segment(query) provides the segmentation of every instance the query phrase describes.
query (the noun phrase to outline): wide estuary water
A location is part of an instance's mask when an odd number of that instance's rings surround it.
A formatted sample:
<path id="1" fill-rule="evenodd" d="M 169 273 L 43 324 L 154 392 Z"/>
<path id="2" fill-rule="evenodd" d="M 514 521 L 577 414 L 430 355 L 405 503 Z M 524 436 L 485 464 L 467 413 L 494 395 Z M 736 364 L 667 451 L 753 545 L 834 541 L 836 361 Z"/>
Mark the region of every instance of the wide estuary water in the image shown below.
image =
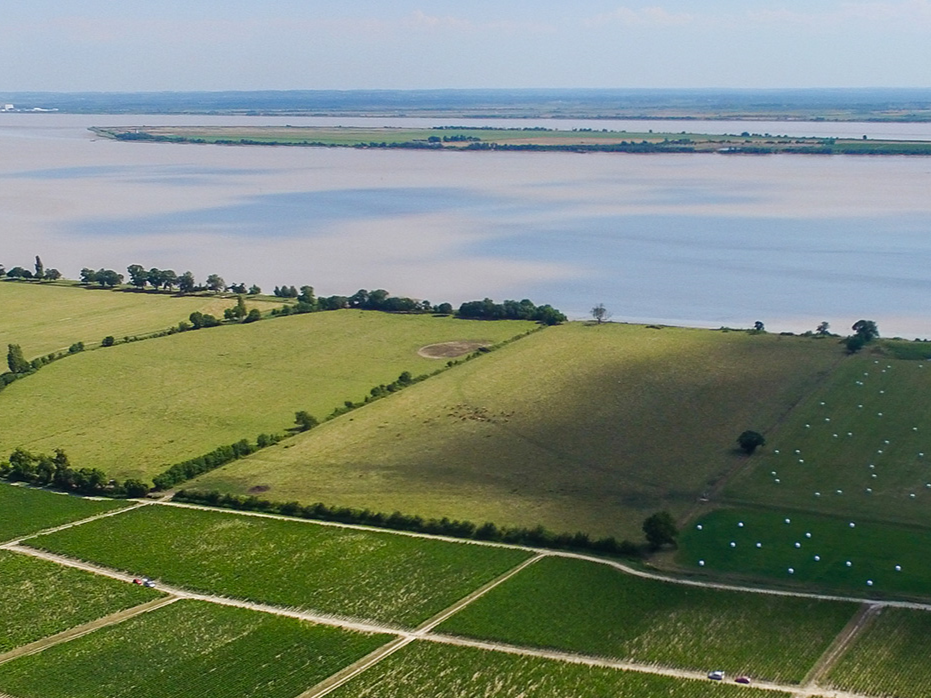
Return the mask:
<path id="1" fill-rule="evenodd" d="M 278 284 L 312 284 L 321 295 L 350 294 L 362 287 L 452 303 L 479 298 L 526 298 L 553 304 L 577 318 L 602 301 L 617 319 L 703 326 L 748 326 L 761 319 L 770 330 L 805 331 L 826 320 L 840 333 L 861 317 L 876 320 L 884 336 L 931 337 L 931 157 L 666 155 L 456 152 L 208 146 L 113 142 L 94 138 L 87 126 L 155 124 L 446 124 L 460 121 L 406 120 L 0 114 L 0 263 L 30 268 L 35 254 L 73 279 L 82 267 L 125 269 L 131 263 L 193 272 L 199 280 L 216 271 L 229 282 L 257 283 L 268 291 Z M 509 122 L 505 124 L 666 131 L 706 131 L 931 139 L 931 124 L 579 122 Z"/>

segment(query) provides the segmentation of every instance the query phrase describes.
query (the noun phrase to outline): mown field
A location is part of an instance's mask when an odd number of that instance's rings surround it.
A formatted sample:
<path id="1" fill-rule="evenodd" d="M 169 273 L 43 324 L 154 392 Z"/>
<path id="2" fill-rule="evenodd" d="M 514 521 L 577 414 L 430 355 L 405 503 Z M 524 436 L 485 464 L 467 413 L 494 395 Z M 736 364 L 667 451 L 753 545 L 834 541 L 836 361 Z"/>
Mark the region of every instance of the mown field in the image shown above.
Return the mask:
<path id="1" fill-rule="evenodd" d="M 326 526 L 299 521 L 280 520 L 176 507 L 148 506 L 99 523 L 95 522 L 29 540 L 30 545 L 207 593 L 243 598 L 255 601 L 413 627 L 529 557 L 526 552 Z"/>
<path id="2" fill-rule="evenodd" d="M 426 642 L 416 642 L 390 656 L 331 694 L 336 698 L 475 698 L 479 696 L 501 698 L 603 698 L 607 696 L 646 698 L 705 698 L 710 695 L 726 698 L 750 698 L 762 695 L 778 697 L 790 694 L 766 692 L 732 684 L 711 685 L 708 680 L 689 680 L 560 662 L 540 658 L 512 655 L 466 647 L 455 647 Z"/>
<path id="3" fill-rule="evenodd" d="M 5 542 L 16 537 L 34 533 L 40 530 L 53 527 L 123 507 L 125 503 L 113 500 L 91 500 L 48 491 L 10 485 L 0 482 L 0 542 Z"/>
<path id="4" fill-rule="evenodd" d="M 34 654 L 0 665 L 0 690 L 22 698 L 109 698 L 189 698 L 293 698 L 334 672 L 360 658 L 388 640 L 385 636 L 354 633 L 231 607 L 183 600 Z"/>
<path id="5" fill-rule="evenodd" d="M 561 558 L 545 558 L 508 580 L 439 626 L 439 631 L 522 645 L 538 646 L 638 662 L 698 670 L 721 669 L 731 675 L 746 674 L 756 678 L 799 683 L 858 608 L 856 604 L 730 592 L 665 583 L 631 576 L 597 563 Z"/>
<path id="6" fill-rule="evenodd" d="M 681 517 L 725 474 L 745 461 L 734 453 L 736 436 L 746 428 L 768 429 L 843 358 L 837 343 L 790 337 L 614 324 L 598 326 L 573 323 L 540 332 L 300 437 L 194 480 L 193 487 L 244 493 L 258 487 L 266 498 L 405 512 L 508 524 L 640 538 L 643 518 L 664 507 Z"/>
<path id="7" fill-rule="evenodd" d="M 874 696 L 907 696 L 911 698 L 928 698 L 931 694 L 931 668 L 927 660 L 927 643 L 931 628 L 931 613 L 912 610 L 885 608 L 846 651 L 821 684 L 839 689 Z"/>
<path id="8" fill-rule="evenodd" d="M 166 329 L 186 320 L 192 312 L 198 311 L 222 318 L 224 309 L 235 306 L 235 299 L 228 297 L 216 298 L 209 296 L 176 296 L 165 294 L 127 292 L 50 283 L 29 283 L 2 281 L 0 285 L 0 305 L 3 309 L 3 317 L 0 323 L 0 344 L 5 349 L 8 343 L 20 344 L 27 359 L 67 350 L 75 342 L 84 342 L 88 347 L 98 344 L 107 335 L 118 339 Z M 282 304 L 248 298 L 247 305 L 265 311 Z"/>
<path id="9" fill-rule="evenodd" d="M 418 349 L 431 343 L 458 340 L 502 341 L 535 327 L 531 322 L 483 322 L 434 317 L 345 310 L 268 319 L 260 322 L 203 329 L 79 354 L 43 367 L 39 372 L 7 387 L 0 396 L 0 455 L 20 446 L 43 454 L 64 447 L 75 467 L 99 467 L 112 477 L 149 479 L 170 465 L 245 438 L 253 441 L 261 433 L 282 433 L 294 424 L 295 410 L 306 410 L 321 420 L 346 400 L 361 401 L 373 386 L 394 381 L 403 370 L 418 376 L 444 366 L 444 362 L 418 356 Z"/>
<path id="10" fill-rule="evenodd" d="M 101 577 L 46 561 L 0 549 L 0 654 L 15 648 L 118 611 L 150 601 L 162 594 L 156 590 Z"/>
<path id="11" fill-rule="evenodd" d="M 837 591 L 862 597 L 927 597 L 931 591 L 931 571 L 927 564 L 927 551 L 931 545 L 931 530 L 879 523 L 856 516 L 843 518 L 804 513 L 789 509 L 759 510 L 740 508 L 718 510 L 698 519 L 681 534 L 676 558 L 680 565 L 710 574 L 761 581 L 773 581 L 783 586 L 804 586 L 826 591 Z"/>
<path id="12" fill-rule="evenodd" d="M 789 507 L 811 511 L 897 522 L 931 525 L 931 403 L 925 397 L 931 389 L 931 367 L 923 361 L 906 361 L 866 355 L 850 358 L 768 435 L 766 447 L 751 459 L 752 466 L 731 482 L 724 495 L 728 501 Z"/>

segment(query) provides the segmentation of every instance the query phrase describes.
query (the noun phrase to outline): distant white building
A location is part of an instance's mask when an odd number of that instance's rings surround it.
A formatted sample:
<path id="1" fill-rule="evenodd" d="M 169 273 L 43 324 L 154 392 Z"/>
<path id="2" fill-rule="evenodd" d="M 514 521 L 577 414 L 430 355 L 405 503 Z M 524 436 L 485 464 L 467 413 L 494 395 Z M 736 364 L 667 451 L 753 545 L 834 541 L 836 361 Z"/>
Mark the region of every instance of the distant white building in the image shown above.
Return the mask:
<path id="1" fill-rule="evenodd" d="M 12 104 L 4 104 L 1 111 L 13 111 L 14 109 L 14 105 Z"/>

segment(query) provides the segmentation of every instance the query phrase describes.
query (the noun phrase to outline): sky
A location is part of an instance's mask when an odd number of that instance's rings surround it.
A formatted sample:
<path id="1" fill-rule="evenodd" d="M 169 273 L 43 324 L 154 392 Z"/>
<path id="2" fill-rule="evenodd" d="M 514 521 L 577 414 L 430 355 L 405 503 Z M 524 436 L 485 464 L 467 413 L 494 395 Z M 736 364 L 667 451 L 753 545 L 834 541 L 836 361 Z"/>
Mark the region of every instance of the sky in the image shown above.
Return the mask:
<path id="1" fill-rule="evenodd" d="M 654 0 L 650 2 L 523 0 L 339 0 L 160 0 L 156 3 L 130 0 L 7 0 L 0 11 L 0 91 L 162 91 L 288 89 L 385 89 L 583 87 L 595 88 L 680 87 L 754 88 L 803 87 L 931 87 L 931 0 Z"/>

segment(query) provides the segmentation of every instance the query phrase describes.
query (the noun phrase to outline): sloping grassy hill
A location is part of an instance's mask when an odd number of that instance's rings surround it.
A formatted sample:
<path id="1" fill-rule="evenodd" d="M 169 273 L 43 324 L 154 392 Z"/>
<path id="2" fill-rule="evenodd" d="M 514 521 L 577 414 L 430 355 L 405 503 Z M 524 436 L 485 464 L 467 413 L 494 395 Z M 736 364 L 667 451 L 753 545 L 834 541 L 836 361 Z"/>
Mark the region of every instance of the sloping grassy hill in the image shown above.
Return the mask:
<path id="1" fill-rule="evenodd" d="M 76 342 L 98 343 L 110 334 L 117 339 L 165 329 L 176 325 L 195 311 L 212 314 L 222 319 L 224 309 L 235 305 L 235 299 L 203 296 L 176 296 L 165 294 L 127 292 L 70 285 L 2 281 L 0 285 L 0 305 L 2 312 L 0 323 L 0 344 L 5 352 L 8 343 L 20 344 L 28 359 L 67 349 Z M 249 299 L 246 306 L 267 310 L 282 304 Z"/>
<path id="2" fill-rule="evenodd" d="M 574 530 L 639 538 L 643 517 L 666 507 L 681 516 L 692 508 L 700 494 L 743 460 L 733 454 L 736 436 L 746 428 L 768 429 L 843 357 L 836 343 L 790 337 L 612 324 L 593 326 L 574 323 L 541 332 L 333 422 L 308 434 L 218 470 L 191 483 L 199 487 L 244 493 L 258 487 L 266 498 L 332 504 L 517 525 L 542 524 L 557 531 Z"/>
<path id="3" fill-rule="evenodd" d="M 501 341 L 536 327 L 530 322 L 488 322 L 346 310 L 276 318 L 250 324 L 210 328 L 78 354 L 46 366 L 33 375 L 12 384 L 0 394 L 0 454 L 6 455 L 17 446 L 48 454 L 58 447 L 64 448 L 76 467 L 100 467 L 111 476 L 151 478 L 169 465 L 246 437 L 252 440 L 260 433 L 281 433 L 293 424 L 295 410 L 307 410 L 320 420 L 347 400 L 360 401 L 374 385 L 393 382 L 403 370 L 417 376 L 443 366 L 445 361 L 420 357 L 417 350 L 427 344 L 457 340 Z"/>

